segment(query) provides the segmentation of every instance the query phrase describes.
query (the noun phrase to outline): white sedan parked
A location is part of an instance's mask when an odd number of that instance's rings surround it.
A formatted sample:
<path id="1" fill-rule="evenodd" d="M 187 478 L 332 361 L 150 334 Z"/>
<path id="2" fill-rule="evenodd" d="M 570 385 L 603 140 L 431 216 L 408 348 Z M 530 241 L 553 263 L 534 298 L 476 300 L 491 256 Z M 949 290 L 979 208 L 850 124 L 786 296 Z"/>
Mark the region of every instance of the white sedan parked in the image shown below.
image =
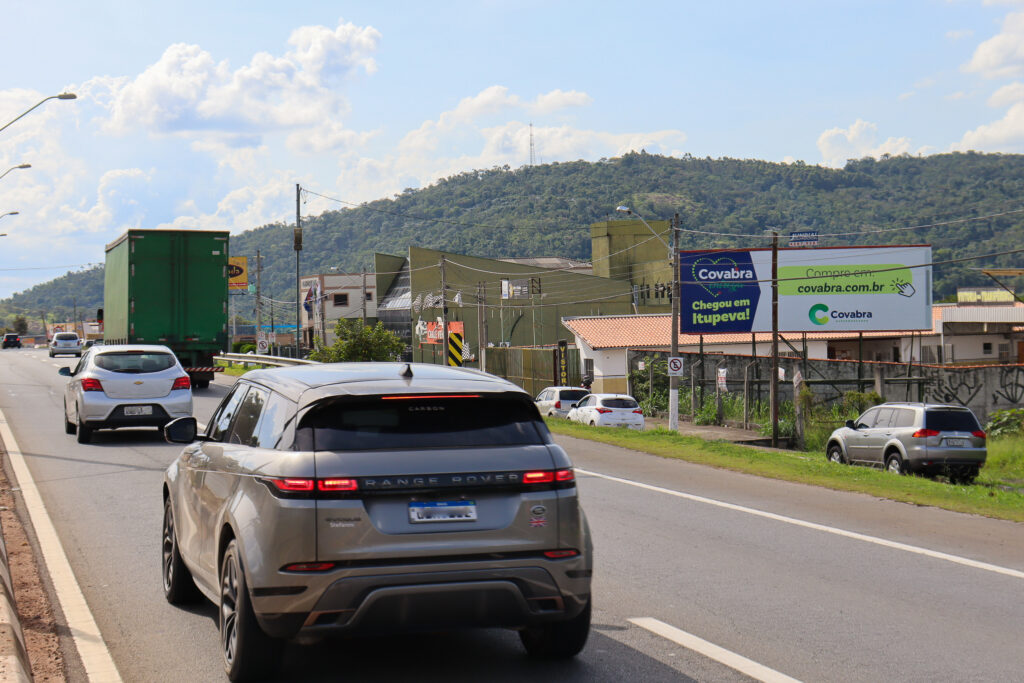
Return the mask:
<path id="1" fill-rule="evenodd" d="M 626 427 L 638 430 L 643 430 L 645 425 L 643 413 L 635 399 L 627 395 L 613 394 L 591 394 L 581 399 L 573 406 L 568 415 L 568 419 L 593 426 L 605 426 Z"/>

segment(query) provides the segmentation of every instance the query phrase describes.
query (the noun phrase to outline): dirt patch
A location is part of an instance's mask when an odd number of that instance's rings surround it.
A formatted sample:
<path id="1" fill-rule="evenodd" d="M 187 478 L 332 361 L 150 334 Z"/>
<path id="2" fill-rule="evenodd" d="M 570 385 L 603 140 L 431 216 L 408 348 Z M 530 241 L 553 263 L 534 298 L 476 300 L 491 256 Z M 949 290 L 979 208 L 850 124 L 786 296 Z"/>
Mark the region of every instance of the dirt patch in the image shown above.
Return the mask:
<path id="1" fill-rule="evenodd" d="M 65 682 L 67 677 L 53 610 L 36 561 L 33 550 L 17 512 L 16 490 L 12 490 L 4 468 L 0 466 L 0 520 L 7 549 L 9 565 L 20 623 L 24 634 L 34 682 Z"/>

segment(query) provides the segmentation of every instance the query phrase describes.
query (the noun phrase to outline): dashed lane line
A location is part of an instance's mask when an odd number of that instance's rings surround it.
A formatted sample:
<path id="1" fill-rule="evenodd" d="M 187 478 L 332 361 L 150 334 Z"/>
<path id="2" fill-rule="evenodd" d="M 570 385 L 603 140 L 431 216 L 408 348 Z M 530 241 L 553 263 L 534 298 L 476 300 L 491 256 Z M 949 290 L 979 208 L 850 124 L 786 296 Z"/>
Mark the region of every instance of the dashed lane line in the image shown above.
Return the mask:
<path id="1" fill-rule="evenodd" d="M 45 565 L 49 573 L 69 629 L 90 683 L 118 683 L 122 680 L 80 588 L 40 494 L 6 417 L 0 409 L 0 437 L 3 441 L 39 543 Z"/>
<path id="2" fill-rule="evenodd" d="M 763 683 L 800 683 L 793 678 L 710 642 L 653 618 L 642 617 L 640 618 L 629 618 L 629 622 L 667 639 L 681 646 L 705 656 Z"/>
<path id="3" fill-rule="evenodd" d="M 1024 571 L 1018 570 L 894 541 L 781 515 L 648 484 L 576 468 L 577 473 L 588 475 L 693 501 L 703 503 L 768 519 L 890 548 L 950 562 L 1019 579 L 1024 579 Z"/>

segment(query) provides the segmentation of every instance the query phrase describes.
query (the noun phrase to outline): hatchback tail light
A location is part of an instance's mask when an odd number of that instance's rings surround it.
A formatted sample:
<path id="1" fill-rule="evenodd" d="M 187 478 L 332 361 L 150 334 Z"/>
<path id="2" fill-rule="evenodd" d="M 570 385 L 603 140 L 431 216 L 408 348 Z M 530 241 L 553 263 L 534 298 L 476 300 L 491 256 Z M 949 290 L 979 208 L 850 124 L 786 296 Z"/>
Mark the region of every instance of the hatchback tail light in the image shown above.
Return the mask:
<path id="1" fill-rule="evenodd" d="M 98 379 L 92 378 L 83 378 L 81 381 L 81 386 L 83 391 L 104 391 L 101 383 Z"/>
<path id="2" fill-rule="evenodd" d="M 939 436 L 940 432 L 936 430 L 930 429 L 919 429 L 912 434 L 912 438 L 925 438 L 930 437 Z"/>
<path id="3" fill-rule="evenodd" d="M 175 379 L 171 390 L 186 389 L 190 389 L 190 378 L 186 375 Z"/>
<path id="4" fill-rule="evenodd" d="M 986 433 L 982 430 L 974 430 L 976 431 L 972 431 L 972 436 L 983 439 L 986 439 Z"/>
<path id="5" fill-rule="evenodd" d="M 596 412 L 600 414 L 605 414 L 613 412 L 612 409 L 608 408 L 596 408 Z"/>
<path id="6" fill-rule="evenodd" d="M 642 416 L 643 412 L 642 409 L 636 409 L 632 411 L 632 412 L 636 414 L 641 414 Z"/>
<path id="7" fill-rule="evenodd" d="M 559 400 L 555 402 L 554 407 L 559 410 L 561 409 L 561 401 Z"/>

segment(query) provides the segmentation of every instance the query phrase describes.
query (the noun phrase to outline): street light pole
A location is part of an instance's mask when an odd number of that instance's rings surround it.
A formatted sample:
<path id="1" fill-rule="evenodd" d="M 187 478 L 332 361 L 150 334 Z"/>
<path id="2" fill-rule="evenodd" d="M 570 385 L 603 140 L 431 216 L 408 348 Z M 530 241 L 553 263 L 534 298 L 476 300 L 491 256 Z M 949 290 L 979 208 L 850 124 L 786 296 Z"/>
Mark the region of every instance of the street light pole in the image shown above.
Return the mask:
<path id="1" fill-rule="evenodd" d="M 1 179 L 13 170 L 20 169 L 26 169 L 31 168 L 31 164 L 24 163 L 10 168 L 2 174 L 0 174 L 0 179 Z"/>
<path id="2" fill-rule="evenodd" d="M 300 253 L 302 249 L 302 235 L 300 210 L 301 192 L 301 186 L 297 182 L 296 187 L 296 225 L 293 236 L 293 246 L 295 251 L 296 263 L 296 308 L 295 319 L 296 323 L 295 338 L 295 358 L 299 358 L 300 354 L 300 314 L 302 306 L 301 295 L 300 264 Z"/>
<path id="3" fill-rule="evenodd" d="M 19 215 L 19 211 L 12 211 L 1 214 L 0 213 L 0 218 L 11 215 Z"/>
<path id="4" fill-rule="evenodd" d="M 71 100 L 78 98 L 74 93 L 65 92 L 60 94 L 47 97 L 42 100 L 27 110 L 17 117 L 1 127 L 0 128 L 0 132 L 1 132 L 47 101 L 52 99 Z"/>

